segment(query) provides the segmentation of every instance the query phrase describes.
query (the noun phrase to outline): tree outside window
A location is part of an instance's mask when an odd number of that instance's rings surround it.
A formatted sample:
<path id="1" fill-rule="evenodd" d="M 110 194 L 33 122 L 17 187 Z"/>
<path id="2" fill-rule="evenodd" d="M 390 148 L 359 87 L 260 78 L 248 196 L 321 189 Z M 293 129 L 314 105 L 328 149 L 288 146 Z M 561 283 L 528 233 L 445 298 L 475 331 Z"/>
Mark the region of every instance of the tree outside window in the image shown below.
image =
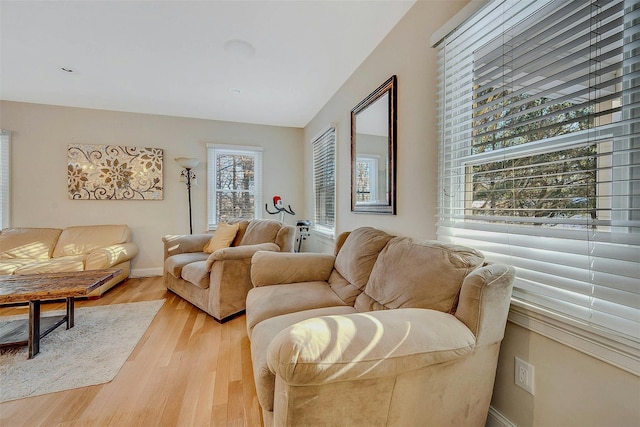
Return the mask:
<path id="1" fill-rule="evenodd" d="M 250 220 L 260 217 L 261 207 L 262 156 L 259 148 L 252 149 L 216 146 L 212 145 L 209 149 L 209 167 L 208 174 L 209 196 L 209 229 L 215 228 L 218 223 L 238 219 L 245 219 Z"/>

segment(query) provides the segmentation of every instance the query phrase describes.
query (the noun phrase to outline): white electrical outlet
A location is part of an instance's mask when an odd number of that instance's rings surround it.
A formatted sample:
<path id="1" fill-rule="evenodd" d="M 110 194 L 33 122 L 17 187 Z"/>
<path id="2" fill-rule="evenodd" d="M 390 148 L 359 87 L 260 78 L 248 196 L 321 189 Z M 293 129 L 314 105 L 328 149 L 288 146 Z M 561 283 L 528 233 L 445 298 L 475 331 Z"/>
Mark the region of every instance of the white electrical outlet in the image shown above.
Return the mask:
<path id="1" fill-rule="evenodd" d="M 531 394 L 534 395 L 534 366 L 522 360 L 515 356 L 515 384 Z"/>

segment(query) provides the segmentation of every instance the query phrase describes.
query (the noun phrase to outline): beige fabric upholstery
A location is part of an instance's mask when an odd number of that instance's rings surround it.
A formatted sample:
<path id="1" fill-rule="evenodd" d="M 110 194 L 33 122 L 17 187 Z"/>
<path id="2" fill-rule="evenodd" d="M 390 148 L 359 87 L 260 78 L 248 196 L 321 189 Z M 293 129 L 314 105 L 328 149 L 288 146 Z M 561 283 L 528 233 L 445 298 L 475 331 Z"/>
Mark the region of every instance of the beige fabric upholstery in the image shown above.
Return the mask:
<path id="1" fill-rule="evenodd" d="M 265 285 L 315 281 L 328 281 L 332 270 L 335 259 L 334 255 L 327 254 L 305 253 L 294 254 L 288 253 L 275 253 L 257 252 L 252 259 L 252 277 L 251 275 L 253 285 L 257 287 Z"/>
<path id="2" fill-rule="evenodd" d="M 50 273 L 63 272 L 84 271 L 84 262 L 87 255 L 75 255 L 65 256 L 44 260 L 36 261 L 15 270 L 14 274 L 37 274 Z"/>
<path id="3" fill-rule="evenodd" d="M 191 253 L 176 254 L 165 259 L 164 265 L 164 269 L 165 273 L 171 274 L 174 278 L 180 278 L 184 267 L 186 265 L 200 261 L 206 261 L 210 254 L 203 252 L 195 252 Z"/>
<path id="4" fill-rule="evenodd" d="M 326 282 L 314 281 L 301 283 L 283 284 L 276 286 L 267 286 L 251 289 L 247 295 L 247 306 L 254 307 L 247 314 L 246 322 L 249 336 L 251 336 L 253 327 L 263 320 L 289 313 L 323 307 L 346 306 L 342 300 L 328 287 Z"/>
<path id="5" fill-rule="evenodd" d="M 266 425 L 285 426 L 314 425 L 349 426 L 391 425 L 484 426 L 491 397 L 500 343 L 504 333 L 515 269 L 501 265 L 483 265 L 483 254 L 470 248 L 433 241 L 418 241 L 404 237 L 395 238 L 378 230 L 363 228 L 337 238 L 333 270 L 326 276 L 331 255 L 322 254 L 285 254 L 258 252 L 253 258 L 252 273 L 256 285 L 247 296 L 247 327 L 250 340 L 256 389 Z M 320 267 L 311 267 L 316 259 Z"/>
<path id="6" fill-rule="evenodd" d="M 341 306 L 318 309 L 310 309 L 270 318 L 260 323 L 257 327 L 259 329 L 251 343 L 251 352 L 255 383 L 258 399 L 262 407 L 270 411 L 273 411 L 273 390 L 275 382 L 275 373 L 269 368 L 267 358 L 267 350 L 269 345 L 280 332 L 288 328 L 292 324 L 319 316 L 326 315 L 345 315 L 355 313 L 355 308 L 347 306 Z"/>
<path id="7" fill-rule="evenodd" d="M 81 226 L 69 227 L 63 230 L 59 238 L 53 253 L 53 258 L 64 256 L 84 254 L 88 254 L 94 250 L 107 246 L 125 243 L 130 241 L 130 231 L 128 226 L 124 225 L 98 225 L 96 226 Z"/>
<path id="8" fill-rule="evenodd" d="M 24 258 L 33 259 L 47 259 L 51 258 L 57 241 L 62 230 L 53 228 L 11 228 L 0 231 L 0 259 Z"/>
<path id="9" fill-rule="evenodd" d="M 24 258 L 9 258 L 5 259 L 0 259 L 0 275 L 12 275 L 18 269 L 28 265 L 34 262 L 34 259 Z"/>
<path id="10" fill-rule="evenodd" d="M 241 245 L 248 245 L 271 242 L 275 242 L 277 234 L 282 227 L 282 223 L 274 220 L 254 220 L 249 223 L 244 236 L 241 242 Z"/>
<path id="11" fill-rule="evenodd" d="M 355 306 L 358 311 L 368 311 L 385 309 L 415 307 L 426 308 L 452 313 L 464 278 L 473 270 L 483 263 L 484 259 L 483 255 L 475 250 L 458 246 L 445 244 L 435 241 L 415 241 L 409 238 L 395 238 L 389 242 L 380 254 L 364 291 L 356 298 Z M 394 286 L 399 276 L 403 278 L 402 286 Z"/>
<path id="12" fill-rule="evenodd" d="M 504 336 L 504 328 L 498 328 L 494 325 L 505 325 L 508 314 L 509 306 L 501 302 L 510 299 L 512 283 L 515 277 L 515 271 L 513 267 L 497 264 L 491 264 L 474 271 L 466 277 L 460 295 L 460 299 L 455 316 L 463 322 L 479 339 L 479 346 L 501 341 Z M 485 306 L 493 307 L 493 310 L 482 310 Z"/>
<path id="13" fill-rule="evenodd" d="M 362 290 L 367 283 L 370 274 L 380 252 L 393 237 L 385 232 L 369 227 L 364 227 L 355 230 L 348 235 L 336 257 L 334 268 L 350 285 Z"/>
<path id="14" fill-rule="evenodd" d="M 290 385 L 318 385 L 331 382 L 370 379 L 405 373 L 427 366 L 449 362 L 470 354 L 475 344 L 475 337 L 464 324 L 458 321 L 451 315 L 434 310 L 414 309 L 393 310 L 315 317 L 295 324 L 280 332 L 269 344 L 267 358 L 270 369 Z"/>
<path id="15" fill-rule="evenodd" d="M 250 221 L 249 220 L 245 220 L 233 221 L 229 221 L 230 224 L 234 223 L 238 223 L 239 224 L 239 228 L 235 238 L 231 245 L 232 246 L 240 246 L 245 234 Z"/>
<path id="16" fill-rule="evenodd" d="M 0 275 L 17 274 L 41 274 L 57 272 L 66 272 L 112 268 L 118 268 L 122 270 L 120 274 L 90 293 L 90 297 L 99 296 L 129 276 L 131 260 L 137 255 L 138 247 L 130 241 L 130 231 L 127 225 L 89 225 L 87 226 L 75 226 L 62 229 L 29 227 L 5 229 L 0 232 Z"/>
<path id="17" fill-rule="evenodd" d="M 239 223 L 239 228 L 231 247 L 219 249 L 210 254 L 203 252 L 204 245 L 211 239 L 211 234 L 168 236 L 163 237 L 164 249 L 164 283 L 167 288 L 220 321 L 226 320 L 245 309 L 247 292 L 252 288 L 250 273 L 252 256 L 259 251 L 291 251 L 294 245 L 295 235 L 295 227 L 285 225 L 275 220 L 253 220 L 251 221 L 229 221 L 229 223 Z"/>
<path id="18" fill-rule="evenodd" d="M 210 271 L 207 271 L 206 266 L 206 261 L 198 261 L 187 264 L 183 267 L 181 273 L 180 277 L 190 283 L 194 285 L 203 289 L 207 289 L 209 286 L 210 280 L 209 282 Z"/>

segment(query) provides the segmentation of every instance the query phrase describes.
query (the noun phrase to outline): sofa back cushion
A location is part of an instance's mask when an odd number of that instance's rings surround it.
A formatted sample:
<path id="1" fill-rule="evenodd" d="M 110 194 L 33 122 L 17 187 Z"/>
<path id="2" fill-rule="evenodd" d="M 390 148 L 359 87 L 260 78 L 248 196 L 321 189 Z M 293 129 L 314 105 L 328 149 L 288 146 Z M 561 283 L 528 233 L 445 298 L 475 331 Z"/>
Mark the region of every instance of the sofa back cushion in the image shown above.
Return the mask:
<path id="1" fill-rule="evenodd" d="M 94 250 L 99 248 L 117 244 L 125 243 L 130 241 L 130 228 L 126 225 L 93 225 L 89 226 L 76 226 L 65 228 L 61 233 L 53 253 L 53 257 L 67 256 L 72 255 L 87 254 Z"/>
<path id="2" fill-rule="evenodd" d="M 229 220 L 228 223 L 231 224 L 238 224 L 238 230 L 236 234 L 235 238 L 231 245 L 233 247 L 241 245 L 242 239 L 243 239 L 250 221 L 248 220 L 243 220 L 236 219 L 232 220 Z"/>
<path id="3" fill-rule="evenodd" d="M 294 250 L 296 235 L 296 227 L 289 225 L 282 225 L 281 229 L 278 232 L 276 237 L 275 242 L 280 248 L 280 252 L 293 252 Z"/>
<path id="4" fill-rule="evenodd" d="M 390 241 L 377 259 L 363 293 L 358 296 L 355 302 L 355 309 L 361 312 L 384 309 L 407 308 L 427 308 L 449 313 L 454 312 L 464 278 L 472 271 L 483 264 L 484 258 L 480 252 L 471 248 L 434 241 L 415 241 L 410 238 L 399 237 Z"/>
<path id="5" fill-rule="evenodd" d="M 62 230 L 54 228 L 40 228 L 26 227 L 24 228 L 8 228 L 0 232 L 0 259 L 26 258 L 33 259 L 47 259 L 51 257 Z"/>
<path id="6" fill-rule="evenodd" d="M 281 222 L 274 220 L 251 220 L 248 225 L 240 245 L 249 245 L 265 243 L 274 243 L 279 230 L 283 227 Z"/>
<path id="7" fill-rule="evenodd" d="M 353 305 L 355 297 L 361 293 L 368 281 L 373 267 L 381 251 L 393 236 L 380 230 L 369 227 L 362 227 L 351 232 L 345 240 L 337 254 L 333 271 L 329 280 L 330 285 L 336 294 L 340 296 L 346 304 Z"/>

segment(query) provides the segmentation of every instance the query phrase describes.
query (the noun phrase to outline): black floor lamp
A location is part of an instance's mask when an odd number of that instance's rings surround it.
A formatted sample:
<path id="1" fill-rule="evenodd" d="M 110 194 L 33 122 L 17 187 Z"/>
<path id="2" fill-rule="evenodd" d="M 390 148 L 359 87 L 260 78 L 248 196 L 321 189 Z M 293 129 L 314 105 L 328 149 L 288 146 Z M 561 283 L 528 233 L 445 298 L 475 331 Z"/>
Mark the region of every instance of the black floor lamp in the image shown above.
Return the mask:
<path id="1" fill-rule="evenodd" d="M 183 169 L 181 172 L 181 178 L 186 178 L 186 183 L 188 195 L 189 214 L 189 218 L 190 234 L 193 234 L 192 218 L 191 195 L 191 181 L 195 180 L 196 176 L 193 170 L 199 163 L 199 159 L 191 158 L 180 157 L 174 159 Z"/>

